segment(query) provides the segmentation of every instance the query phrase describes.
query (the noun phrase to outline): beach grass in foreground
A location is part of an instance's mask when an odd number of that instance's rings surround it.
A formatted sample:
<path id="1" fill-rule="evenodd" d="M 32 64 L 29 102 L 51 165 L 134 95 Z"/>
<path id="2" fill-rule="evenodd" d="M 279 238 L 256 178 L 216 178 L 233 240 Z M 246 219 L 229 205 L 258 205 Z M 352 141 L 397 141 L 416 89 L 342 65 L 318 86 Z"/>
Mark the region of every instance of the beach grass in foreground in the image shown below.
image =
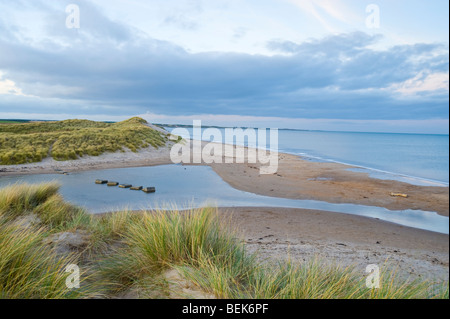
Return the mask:
<path id="1" fill-rule="evenodd" d="M 136 298 L 251 298 L 278 299 L 321 298 L 448 298 L 448 282 L 434 283 L 422 280 L 406 281 L 399 279 L 394 272 L 382 271 L 380 289 L 370 289 L 366 287 L 366 278 L 352 269 L 329 264 L 317 259 L 304 263 L 296 263 L 292 261 L 258 261 L 258 256 L 247 251 L 244 243 L 238 236 L 231 219 L 219 217 L 215 208 L 203 208 L 186 211 L 171 210 L 134 213 L 125 211 L 98 216 L 89 214 L 83 209 L 65 202 L 58 192 L 58 185 L 53 183 L 35 185 L 16 184 L 0 190 L 0 298 L 122 298 L 126 296 Z M 65 272 L 65 266 L 75 263 L 80 269 L 80 289 L 70 289 L 66 287 L 66 281 L 70 273 Z M 71 243 L 63 239 L 72 238 Z"/>
<path id="2" fill-rule="evenodd" d="M 15 124 L 0 124 L 0 165 L 22 164 L 41 161 L 48 156 L 59 161 L 78 159 L 84 155 L 97 156 L 107 152 L 123 151 L 128 149 L 134 152 L 143 147 L 152 146 L 156 148 L 163 146 L 169 140 L 167 136 L 145 125 L 147 122 L 141 118 L 135 117 L 125 121 L 114 123 L 97 122 L 86 120 L 70 120 L 51 122 L 35 122 Z"/>

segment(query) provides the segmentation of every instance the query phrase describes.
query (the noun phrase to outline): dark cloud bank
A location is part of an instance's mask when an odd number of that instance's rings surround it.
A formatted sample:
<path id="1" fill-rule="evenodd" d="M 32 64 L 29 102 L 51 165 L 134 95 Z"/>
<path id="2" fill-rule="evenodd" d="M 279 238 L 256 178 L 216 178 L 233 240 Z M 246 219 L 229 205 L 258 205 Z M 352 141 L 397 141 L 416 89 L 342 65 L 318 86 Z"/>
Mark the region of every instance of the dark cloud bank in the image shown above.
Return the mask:
<path id="1" fill-rule="evenodd" d="M 20 35 L 20 25 L 13 25 L 0 21 L 0 70 L 27 95 L 41 97 L 3 96 L 0 100 L 0 110 L 14 112 L 124 115 L 149 112 L 172 115 L 215 114 L 230 114 L 300 118 L 367 119 L 413 119 L 448 118 L 448 91 L 426 92 L 407 97 L 395 92 L 388 87 L 415 77 L 419 74 L 423 77 L 436 72 L 449 72 L 448 46 L 440 44 L 399 45 L 382 51 L 369 48 L 381 38 L 360 32 L 331 36 L 302 43 L 274 40 L 266 44 L 275 54 L 270 56 L 215 52 L 192 54 L 175 44 L 151 38 L 134 29 L 108 19 L 94 7 L 84 2 L 81 29 L 68 29 L 64 27 L 65 13 L 48 7 L 43 12 L 52 17 L 46 26 L 47 37 L 36 42 Z"/>

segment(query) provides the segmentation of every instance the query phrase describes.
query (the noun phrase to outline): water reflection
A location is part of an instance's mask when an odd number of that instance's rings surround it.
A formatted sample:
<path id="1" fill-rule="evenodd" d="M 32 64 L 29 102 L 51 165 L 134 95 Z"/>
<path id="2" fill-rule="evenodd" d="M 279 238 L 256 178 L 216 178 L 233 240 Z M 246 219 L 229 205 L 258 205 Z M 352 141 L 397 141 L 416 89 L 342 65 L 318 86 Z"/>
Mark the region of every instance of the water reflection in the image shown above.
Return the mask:
<path id="1" fill-rule="evenodd" d="M 161 166 L 98 170 L 74 173 L 67 175 L 49 174 L 0 177 L 0 187 L 17 182 L 36 183 L 55 180 L 61 183 L 61 193 L 67 201 L 86 207 L 91 213 L 98 213 L 127 208 L 134 209 L 169 208 L 174 205 L 180 208 L 198 207 L 206 204 L 227 207 L 249 206 L 258 207 L 281 207 L 313 209 L 371 217 L 407 226 L 449 234 L 449 219 L 432 212 L 411 210 L 397 211 L 391 211 L 384 208 L 350 204 L 333 204 L 319 201 L 307 200 L 292 200 L 258 195 L 237 190 L 228 185 L 208 166 L 161 165 Z M 95 184 L 95 179 L 102 179 L 140 186 L 156 186 L 156 194 L 147 194 L 143 192 Z"/>

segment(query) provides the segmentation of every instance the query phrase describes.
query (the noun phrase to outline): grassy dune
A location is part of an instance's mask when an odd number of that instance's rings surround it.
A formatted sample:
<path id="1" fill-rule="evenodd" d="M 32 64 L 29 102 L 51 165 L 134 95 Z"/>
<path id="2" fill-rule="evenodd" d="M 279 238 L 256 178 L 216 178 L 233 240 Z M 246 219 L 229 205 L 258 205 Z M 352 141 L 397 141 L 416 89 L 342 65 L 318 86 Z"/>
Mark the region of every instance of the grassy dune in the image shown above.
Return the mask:
<path id="1" fill-rule="evenodd" d="M 324 264 L 318 259 L 308 263 L 296 264 L 292 262 L 268 263 L 257 262 L 257 256 L 247 252 L 244 244 L 237 236 L 230 221 L 218 217 L 215 208 L 205 208 L 182 212 L 176 210 L 138 213 L 122 212 L 100 216 L 91 215 L 82 209 L 65 202 L 58 193 L 58 185 L 50 183 L 37 185 L 14 185 L 0 190 L 0 298 L 89 298 L 98 297 L 113 298 L 133 291 L 140 298 L 170 298 L 173 294 L 173 286 L 164 275 L 169 270 L 176 270 L 179 275 L 198 291 L 220 298 L 439 298 L 448 298 L 448 283 L 432 283 L 425 281 L 401 281 L 392 273 L 382 273 L 381 289 L 368 289 L 365 285 L 365 279 L 353 269 Z M 67 254 L 58 253 L 55 246 L 47 243 L 47 239 L 63 232 L 82 233 L 86 236 L 85 245 Z M 67 275 L 63 270 L 68 263 L 78 264 L 81 270 L 81 288 L 70 290 L 64 285 Z M 34 223 L 24 226 L 23 221 L 31 216 Z"/>
<path id="2" fill-rule="evenodd" d="M 76 159 L 84 155 L 97 156 L 105 152 L 112 152 L 121 151 L 126 148 L 135 152 L 139 149 L 150 145 L 156 148 L 163 146 L 167 140 L 167 136 L 145 125 L 146 121 L 137 117 L 117 123 L 108 123 L 83 120 L 69 120 L 53 122 L 35 122 L 20 124 L 0 124 L 0 164 L 4 165 L 19 164 L 42 161 L 45 157 L 51 157 L 60 161 Z"/>

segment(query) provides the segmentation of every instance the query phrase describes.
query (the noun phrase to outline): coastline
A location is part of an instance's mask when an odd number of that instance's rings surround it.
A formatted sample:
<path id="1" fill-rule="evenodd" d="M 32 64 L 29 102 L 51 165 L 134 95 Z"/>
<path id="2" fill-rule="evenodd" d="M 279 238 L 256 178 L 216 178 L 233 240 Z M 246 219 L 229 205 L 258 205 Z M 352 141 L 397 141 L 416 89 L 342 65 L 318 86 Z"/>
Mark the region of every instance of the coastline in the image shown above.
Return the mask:
<path id="1" fill-rule="evenodd" d="M 234 208 L 219 208 L 224 217 L 232 215 L 250 251 L 259 251 L 263 259 L 284 259 L 289 258 L 302 262 L 318 256 L 345 266 L 355 266 L 363 272 L 368 264 L 377 264 L 381 266 L 388 260 L 389 267 L 396 268 L 404 277 L 449 279 L 449 239 L 448 235 L 403 226 L 371 218 L 347 214 L 304 209 L 264 207 L 236 207 Z M 418 186 L 401 182 L 373 179 L 366 173 L 347 171 L 350 166 L 334 163 L 311 162 L 294 155 L 279 153 L 279 165 L 277 173 L 270 175 L 259 175 L 259 164 L 188 164 L 192 165 L 209 165 L 223 180 L 236 189 L 267 196 L 297 199 L 312 199 L 338 203 L 351 203 L 372 206 L 379 206 L 397 210 L 408 209 L 418 209 L 435 211 L 444 216 L 448 216 L 448 187 Z M 157 149 L 150 147 L 135 153 L 130 151 L 104 154 L 97 157 L 86 156 L 77 160 L 60 162 L 49 158 L 39 163 L 5 166 L 0 166 L 0 176 L 70 172 L 104 169 L 172 164 L 168 147 Z M 409 198 L 394 198 L 389 195 L 391 191 L 404 192 L 410 194 Z"/>
<path id="2" fill-rule="evenodd" d="M 402 210 L 409 209 L 435 212 L 443 216 L 449 217 L 449 187 L 414 185 L 399 181 L 378 179 L 371 177 L 365 172 L 352 172 L 347 169 L 356 167 L 338 163 L 318 162 L 312 162 L 295 155 L 283 153 L 278 153 L 278 172 L 268 175 L 260 175 L 260 163 L 236 163 L 236 156 L 231 164 L 225 163 L 225 156 L 221 164 L 215 163 L 182 164 L 186 165 L 208 165 L 230 186 L 239 190 L 271 197 L 306 200 L 315 200 L 333 203 L 346 203 L 382 207 L 392 210 Z M 51 158 L 46 158 L 41 162 L 16 165 L 0 165 L 0 176 L 59 173 L 103 169 L 150 166 L 173 164 L 170 158 L 171 141 L 165 147 L 157 149 L 150 147 L 134 152 L 129 151 L 103 154 L 99 156 L 84 156 L 76 160 L 64 161 L 56 161 Z M 408 198 L 394 197 L 389 194 L 396 193 L 408 194 Z M 235 145 L 234 149 L 243 148 L 246 153 L 249 148 Z"/>

